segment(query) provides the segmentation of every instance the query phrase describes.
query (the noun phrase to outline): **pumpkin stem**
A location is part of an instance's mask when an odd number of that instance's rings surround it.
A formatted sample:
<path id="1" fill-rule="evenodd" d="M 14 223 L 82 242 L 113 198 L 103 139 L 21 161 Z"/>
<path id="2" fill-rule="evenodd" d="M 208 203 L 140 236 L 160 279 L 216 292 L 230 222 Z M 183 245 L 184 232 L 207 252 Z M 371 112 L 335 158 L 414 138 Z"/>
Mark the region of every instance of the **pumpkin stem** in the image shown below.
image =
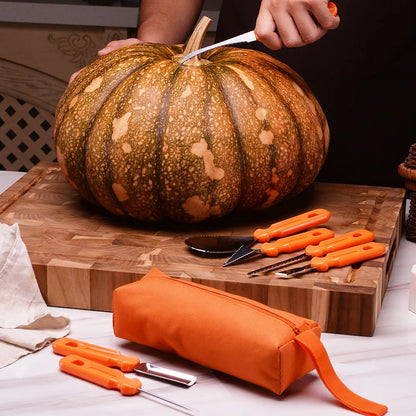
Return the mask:
<path id="1" fill-rule="evenodd" d="M 186 45 L 184 52 L 184 57 L 188 54 L 201 48 L 206 33 L 212 21 L 211 19 L 206 16 L 203 16 L 198 23 L 190 37 Z M 189 60 L 199 59 L 197 56 Z"/>

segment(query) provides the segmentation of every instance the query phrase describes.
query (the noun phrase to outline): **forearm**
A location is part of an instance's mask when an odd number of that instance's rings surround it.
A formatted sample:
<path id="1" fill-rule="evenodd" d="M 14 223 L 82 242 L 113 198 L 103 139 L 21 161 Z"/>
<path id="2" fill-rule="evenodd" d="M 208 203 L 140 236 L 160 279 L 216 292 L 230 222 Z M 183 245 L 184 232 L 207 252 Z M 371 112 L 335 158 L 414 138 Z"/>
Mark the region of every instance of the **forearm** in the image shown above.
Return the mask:
<path id="1" fill-rule="evenodd" d="M 137 38 L 142 41 L 169 44 L 183 43 L 189 35 L 202 9 L 203 0 L 141 0 L 139 15 Z"/>

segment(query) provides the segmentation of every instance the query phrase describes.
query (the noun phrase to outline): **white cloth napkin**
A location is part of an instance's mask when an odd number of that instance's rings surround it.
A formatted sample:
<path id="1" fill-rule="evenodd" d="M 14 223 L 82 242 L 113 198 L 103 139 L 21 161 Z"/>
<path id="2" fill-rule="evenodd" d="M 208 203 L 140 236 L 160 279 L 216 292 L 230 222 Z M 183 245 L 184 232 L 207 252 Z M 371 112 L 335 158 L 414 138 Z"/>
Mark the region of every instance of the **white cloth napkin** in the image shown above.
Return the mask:
<path id="1" fill-rule="evenodd" d="M 0 223 L 0 368 L 12 363 L 21 357 L 38 350 L 50 344 L 54 340 L 68 334 L 70 329 L 70 319 L 63 317 L 55 317 L 50 314 L 48 307 L 42 297 L 34 273 L 26 247 L 21 238 L 18 224 L 10 225 Z"/>

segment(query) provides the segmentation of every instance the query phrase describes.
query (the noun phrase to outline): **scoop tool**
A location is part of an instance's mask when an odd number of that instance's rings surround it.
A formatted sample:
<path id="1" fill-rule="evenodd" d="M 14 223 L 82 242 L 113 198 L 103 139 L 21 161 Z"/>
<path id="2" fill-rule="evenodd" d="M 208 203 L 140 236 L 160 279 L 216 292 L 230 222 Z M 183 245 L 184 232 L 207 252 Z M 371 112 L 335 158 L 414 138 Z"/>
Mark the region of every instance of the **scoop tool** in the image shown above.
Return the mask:
<path id="1" fill-rule="evenodd" d="M 374 242 L 370 242 L 341 250 L 328 254 L 324 257 L 312 257 L 310 264 L 305 266 L 274 273 L 278 278 L 285 279 L 289 279 L 309 272 L 316 271 L 326 272 L 332 267 L 337 267 L 337 268 L 349 265 L 382 256 L 385 252 L 385 246 L 382 244 Z"/>
<path id="2" fill-rule="evenodd" d="M 257 276 L 261 273 L 266 273 L 280 268 L 286 266 L 306 260 L 313 257 L 321 257 L 329 253 L 350 247 L 370 242 L 374 240 L 374 233 L 364 229 L 359 229 L 322 241 L 317 245 L 310 245 L 305 248 L 305 253 L 286 260 L 282 261 L 248 272 L 249 277 L 253 277 Z"/>
<path id="3" fill-rule="evenodd" d="M 329 220 L 330 216 L 330 212 L 324 209 L 316 209 L 275 223 L 265 229 L 259 229 L 255 230 L 252 236 L 193 236 L 184 241 L 192 250 L 202 254 L 219 255 L 223 255 L 232 254 L 243 245 L 249 247 L 258 241 L 262 243 L 267 242 L 271 239 L 284 237 L 321 224 Z"/>
<path id="4" fill-rule="evenodd" d="M 279 239 L 270 243 L 266 242 L 261 245 L 260 249 L 251 249 L 243 246 L 238 250 L 222 265 L 225 267 L 258 255 L 264 255 L 274 257 L 281 253 L 288 253 L 300 250 L 311 244 L 316 244 L 334 236 L 334 231 L 324 228 L 320 228 Z"/>
<path id="5" fill-rule="evenodd" d="M 197 380 L 195 376 L 161 367 L 148 363 L 140 363 L 140 359 L 136 356 L 132 355 L 126 356 L 115 350 L 105 348 L 92 344 L 65 337 L 54 341 L 52 345 L 53 351 L 57 354 L 66 356 L 69 355 L 75 355 L 89 359 L 109 367 L 115 367 L 119 368 L 124 372 L 130 372 L 134 371 L 141 374 L 154 377 L 166 381 L 184 386 L 192 386 Z"/>

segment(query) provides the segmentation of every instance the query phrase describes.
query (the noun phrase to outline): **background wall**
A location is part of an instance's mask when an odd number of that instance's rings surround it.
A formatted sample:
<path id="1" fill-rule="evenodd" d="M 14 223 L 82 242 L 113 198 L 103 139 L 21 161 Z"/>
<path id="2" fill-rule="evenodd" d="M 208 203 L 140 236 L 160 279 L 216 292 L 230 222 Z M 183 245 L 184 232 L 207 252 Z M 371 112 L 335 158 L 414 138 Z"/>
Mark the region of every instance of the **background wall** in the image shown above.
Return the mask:
<path id="1" fill-rule="evenodd" d="M 54 161 L 56 157 L 53 142 L 54 111 L 72 73 L 87 65 L 97 58 L 97 51 L 113 40 L 135 36 L 140 0 L 20 0 L 6 1 L 0 0 L 0 170 L 26 171 L 41 160 Z M 206 45 L 212 43 L 215 35 L 221 0 L 205 0 L 202 14 L 209 16 L 213 21 L 205 41 Z"/>

